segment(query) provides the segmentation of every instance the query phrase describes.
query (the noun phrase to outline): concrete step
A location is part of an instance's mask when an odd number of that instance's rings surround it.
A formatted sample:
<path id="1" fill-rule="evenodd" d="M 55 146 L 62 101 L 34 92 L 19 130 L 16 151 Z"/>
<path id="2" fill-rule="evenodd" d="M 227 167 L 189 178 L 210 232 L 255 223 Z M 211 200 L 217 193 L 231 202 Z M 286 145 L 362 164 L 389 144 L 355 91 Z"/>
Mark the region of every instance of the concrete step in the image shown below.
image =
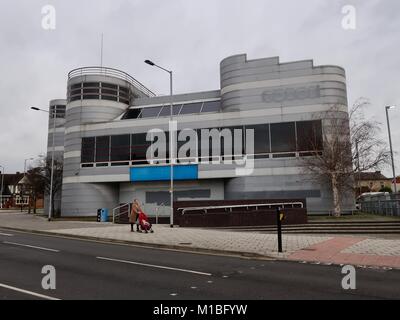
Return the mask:
<path id="1" fill-rule="evenodd" d="M 396 230 L 400 231 L 400 227 L 389 226 L 385 227 L 379 227 L 375 226 L 367 227 L 303 227 L 283 226 L 282 229 L 286 231 L 298 231 L 302 232 L 315 231 L 379 231 Z M 277 226 L 269 226 L 267 227 L 254 227 L 228 228 L 224 228 L 225 230 L 229 229 L 235 231 L 275 231 Z"/>
<path id="2" fill-rule="evenodd" d="M 388 229 L 290 229 L 282 228 L 283 231 L 287 233 L 291 233 L 298 232 L 302 233 L 315 232 L 345 232 L 349 233 L 356 232 L 361 232 L 365 233 L 372 232 L 378 233 L 391 232 L 400 232 L 400 229 L 386 228 Z M 276 232 L 276 229 L 239 229 L 233 230 L 233 229 L 229 231 L 246 232 Z"/>
<path id="3" fill-rule="evenodd" d="M 383 229 L 292 229 L 282 228 L 283 231 L 287 233 L 291 233 L 298 232 L 302 233 L 317 232 L 348 232 L 346 233 L 361 232 L 365 233 L 372 232 L 378 233 L 389 232 L 400 232 L 400 229 L 396 228 L 396 229 L 391 228 Z M 234 229 L 236 230 L 231 229 L 231 231 L 244 232 L 276 232 L 276 229 L 270 228 L 266 229 Z"/>
<path id="4" fill-rule="evenodd" d="M 339 231 L 343 230 L 354 231 L 360 230 L 371 231 L 376 230 L 374 231 L 396 230 L 400 230 L 400 227 L 391 227 L 389 226 L 384 228 L 382 227 L 371 227 L 367 228 L 363 227 L 346 227 L 348 228 L 340 227 L 333 227 L 335 228 L 329 227 L 328 228 L 320 227 L 313 228 L 307 227 L 300 228 L 284 226 L 282 228 L 287 231 L 300 231 L 304 232 L 316 230 L 314 231 L 324 231 L 322 230 L 331 231 L 335 231 L 335 230 Z M 229 228 L 212 228 L 215 229 L 221 230 L 244 231 L 272 231 L 276 230 L 276 226 L 270 226 L 266 227 L 249 227 L 233 228 L 235 227 Z"/>
<path id="5" fill-rule="evenodd" d="M 291 231 L 283 230 L 283 234 L 337 234 L 346 235 L 344 234 L 350 235 L 359 234 L 370 235 L 368 234 L 375 235 L 400 235 L 400 230 L 386 230 L 382 231 L 372 230 L 318 230 L 296 231 Z M 252 230 L 252 232 L 263 233 L 276 233 L 276 229 L 275 231 L 258 231 Z M 236 232 L 246 232 L 242 230 L 238 231 Z"/>
<path id="6" fill-rule="evenodd" d="M 388 225 L 386 224 L 400 225 L 400 218 L 399 220 L 395 219 L 392 220 L 363 220 L 343 221 L 310 221 L 306 224 L 309 225 L 333 225 L 337 224 L 342 225 L 350 225 L 354 224 L 367 225 Z"/>

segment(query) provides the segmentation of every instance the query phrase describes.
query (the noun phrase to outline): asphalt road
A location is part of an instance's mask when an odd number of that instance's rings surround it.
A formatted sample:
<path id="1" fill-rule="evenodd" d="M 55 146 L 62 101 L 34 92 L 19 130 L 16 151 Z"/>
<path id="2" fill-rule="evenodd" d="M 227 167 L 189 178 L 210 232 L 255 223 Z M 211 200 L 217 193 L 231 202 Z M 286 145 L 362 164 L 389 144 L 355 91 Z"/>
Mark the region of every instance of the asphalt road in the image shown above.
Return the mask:
<path id="1" fill-rule="evenodd" d="M 357 269 L 357 290 L 344 291 L 341 287 L 342 275 L 340 266 L 315 265 L 292 262 L 258 260 L 200 254 L 196 254 L 123 245 L 118 245 L 17 232 L 0 229 L 0 299 L 118 299 L 175 300 L 188 299 L 192 300 L 281 299 L 400 299 L 400 271 L 394 270 Z M 56 270 L 56 290 L 43 290 L 41 284 L 44 275 L 41 271 L 44 265 L 53 265 Z"/>

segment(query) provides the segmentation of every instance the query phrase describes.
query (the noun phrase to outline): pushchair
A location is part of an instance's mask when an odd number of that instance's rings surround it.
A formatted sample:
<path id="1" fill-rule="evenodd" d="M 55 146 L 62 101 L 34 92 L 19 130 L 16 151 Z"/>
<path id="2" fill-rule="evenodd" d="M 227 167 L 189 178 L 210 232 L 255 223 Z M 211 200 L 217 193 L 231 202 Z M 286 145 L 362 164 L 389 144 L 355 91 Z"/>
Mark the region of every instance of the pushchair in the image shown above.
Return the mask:
<path id="1" fill-rule="evenodd" d="M 146 233 L 150 232 L 152 233 L 154 232 L 152 228 L 152 224 L 149 222 L 149 218 L 147 216 L 144 212 L 141 212 L 140 211 L 138 220 L 141 231 L 143 231 Z"/>

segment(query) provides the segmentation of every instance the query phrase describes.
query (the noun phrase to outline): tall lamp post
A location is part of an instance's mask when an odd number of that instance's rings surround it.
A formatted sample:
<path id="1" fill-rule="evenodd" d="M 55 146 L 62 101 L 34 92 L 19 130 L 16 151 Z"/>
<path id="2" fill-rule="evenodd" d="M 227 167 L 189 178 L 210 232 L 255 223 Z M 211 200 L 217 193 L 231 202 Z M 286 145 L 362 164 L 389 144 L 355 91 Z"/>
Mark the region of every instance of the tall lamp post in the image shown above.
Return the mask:
<path id="1" fill-rule="evenodd" d="M 21 200 L 23 204 L 25 204 L 24 195 L 26 193 L 27 189 L 25 186 L 25 184 L 21 184 Z M 27 162 L 35 159 L 33 158 L 29 158 L 24 160 L 24 178 L 26 177 L 27 169 Z M 30 202 L 30 196 L 28 196 L 28 205 Z M 21 211 L 23 205 L 21 204 Z"/>
<path id="2" fill-rule="evenodd" d="M 24 162 L 24 177 L 26 175 L 27 169 L 26 170 L 27 166 L 26 164 L 28 160 L 29 161 L 34 160 L 34 158 L 33 158 L 27 158 L 29 159 L 25 159 Z"/>
<path id="3" fill-rule="evenodd" d="M 392 144 L 391 134 L 389 116 L 389 110 L 395 108 L 395 106 L 387 106 L 385 107 L 386 113 L 387 122 L 389 138 L 390 150 L 392 166 L 393 176 L 394 189 L 395 195 L 397 192 L 397 182 L 395 170 L 394 159 Z"/>
<path id="4" fill-rule="evenodd" d="M 50 191 L 49 207 L 48 214 L 48 221 L 51 221 L 52 213 L 53 190 L 54 170 L 54 164 L 55 134 L 56 124 L 57 106 L 55 106 L 53 112 L 51 112 L 35 107 L 31 107 L 32 110 L 45 112 L 50 114 L 53 118 L 53 124 L 52 145 L 52 149 L 51 168 Z"/>
<path id="5" fill-rule="evenodd" d="M 1 191 L 0 196 L 1 194 L 0 207 L 2 210 L 3 206 L 3 197 L 4 183 L 5 167 L 1 165 L 0 164 L 0 168 L 2 168 L 2 172 L 0 173 L 2 173 L 1 186 Z"/>
<path id="6" fill-rule="evenodd" d="M 170 133 L 170 142 L 169 146 L 170 152 L 169 151 L 170 157 L 170 200 L 171 204 L 170 221 L 170 227 L 173 228 L 174 224 L 173 220 L 174 210 L 173 206 L 174 198 L 174 176 L 173 178 L 174 170 L 174 147 L 175 133 L 171 124 L 169 135 Z M 145 63 L 151 66 L 154 66 L 164 71 L 169 73 L 170 79 L 170 122 L 172 125 L 173 119 L 173 72 L 160 66 L 156 64 L 150 60 L 145 60 Z"/>

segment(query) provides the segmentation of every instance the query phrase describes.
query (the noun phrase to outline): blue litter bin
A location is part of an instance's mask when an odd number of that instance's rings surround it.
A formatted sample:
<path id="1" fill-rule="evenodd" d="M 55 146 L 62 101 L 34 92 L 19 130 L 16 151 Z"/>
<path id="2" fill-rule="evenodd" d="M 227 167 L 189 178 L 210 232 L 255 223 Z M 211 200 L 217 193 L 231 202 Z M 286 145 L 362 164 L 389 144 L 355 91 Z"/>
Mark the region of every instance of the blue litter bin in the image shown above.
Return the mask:
<path id="1" fill-rule="evenodd" d="M 101 222 L 108 222 L 108 209 L 104 208 L 103 209 L 102 207 L 100 216 L 101 218 Z"/>

